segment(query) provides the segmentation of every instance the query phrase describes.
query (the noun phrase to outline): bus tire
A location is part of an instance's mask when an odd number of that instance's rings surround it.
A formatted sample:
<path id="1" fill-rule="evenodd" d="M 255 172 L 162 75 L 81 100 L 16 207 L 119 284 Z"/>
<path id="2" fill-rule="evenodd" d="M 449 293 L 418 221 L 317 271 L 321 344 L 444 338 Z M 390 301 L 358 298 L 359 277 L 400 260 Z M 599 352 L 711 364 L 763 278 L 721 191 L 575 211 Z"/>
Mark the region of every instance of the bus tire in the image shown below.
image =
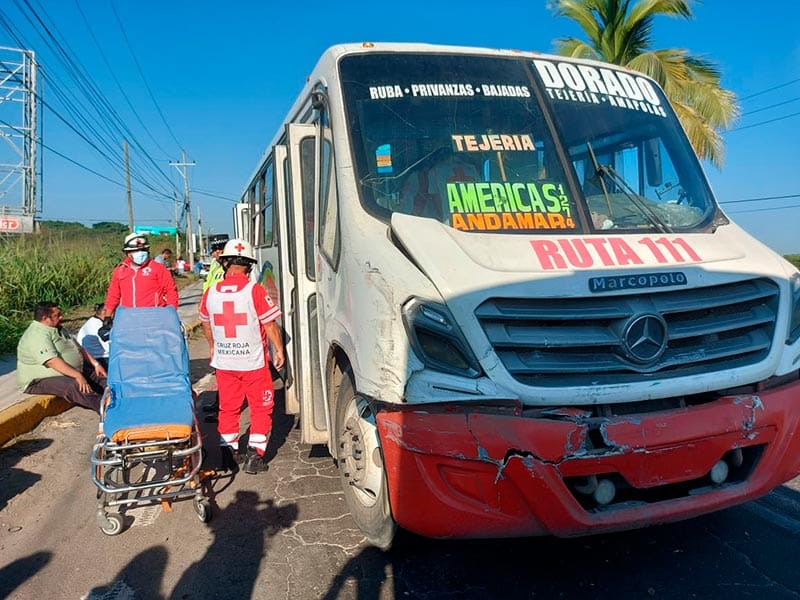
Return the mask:
<path id="1" fill-rule="evenodd" d="M 354 520 L 372 545 L 384 550 L 390 547 L 395 535 L 397 527 L 392 516 L 385 473 L 381 459 L 376 462 L 375 457 L 380 455 L 379 440 L 374 415 L 363 397 L 356 393 L 351 370 L 347 369 L 343 375 L 337 398 L 337 463 L 346 503 Z"/>

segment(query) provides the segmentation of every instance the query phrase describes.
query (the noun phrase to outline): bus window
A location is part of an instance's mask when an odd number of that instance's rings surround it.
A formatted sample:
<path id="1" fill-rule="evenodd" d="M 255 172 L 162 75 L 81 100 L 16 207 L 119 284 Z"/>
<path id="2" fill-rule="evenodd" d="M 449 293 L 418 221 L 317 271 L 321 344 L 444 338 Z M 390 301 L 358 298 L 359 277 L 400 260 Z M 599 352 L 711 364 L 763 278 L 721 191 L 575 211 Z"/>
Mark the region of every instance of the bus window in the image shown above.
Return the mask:
<path id="1" fill-rule="evenodd" d="M 301 158 L 302 202 L 305 259 L 307 276 L 311 281 L 315 280 L 314 239 L 314 175 L 316 139 L 308 137 L 302 141 L 300 147 Z"/>
<path id="2" fill-rule="evenodd" d="M 263 245 L 263 221 L 262 216 L 264 204 L 264 175 L 262 171 L 256 182 L 255 193 L 255 204 L 253 212 L 254 216 L 254 231 L 255 233 L 254 246 L 258 247 Z"/>
<path id="3" fill-rule="evenodd" d="M 319 240 L 319 244 L 321 252 L 331 264 L 335 267 L 338 262 L 339 244 L 338 217 L 338 207 L 335 186 L 331 185 L 333 174 L 331 167 L 332 159 L 332 147 L 329 139 L 324 139 L 322 147 L 322 157 L 320 191 Z"/>
<path id="4" fill-rule="evenodd" d="M 492 233 L 561 233 L 576 230 L 577 201 L 570 196 L 567 177 L 554 151 L 555 145 L 541 110 L 533 96 L 529 74 L 520 62 L 467 56 L 370 55 L 344 59 L 340 64 L 356 167 L 363 206 L 377 217 L 388 219 L 393 211 L 434 219 L 459 230 Z M 390 98 L 381 98 L 378 90 L 396 86 L 399 91 Z M 420 77 L 429 82 L 451 82 L 457 72 L 457 83 L 420 85 Z M 503 80 L 501 92 L 492 84 Z M 545 156 L 546 149 L 555 156 Z"/>
<path id="5" fill-rule="evenodd" d="M 274 201 L 273 196 L 273 163 L 271 162 L 267 165 L 262 182 L 262 199 L 261 204 L 263 233 L 262 234 L 262 244 L 267 247 L 273 246 L 274 219 L 273 212 Z"/>

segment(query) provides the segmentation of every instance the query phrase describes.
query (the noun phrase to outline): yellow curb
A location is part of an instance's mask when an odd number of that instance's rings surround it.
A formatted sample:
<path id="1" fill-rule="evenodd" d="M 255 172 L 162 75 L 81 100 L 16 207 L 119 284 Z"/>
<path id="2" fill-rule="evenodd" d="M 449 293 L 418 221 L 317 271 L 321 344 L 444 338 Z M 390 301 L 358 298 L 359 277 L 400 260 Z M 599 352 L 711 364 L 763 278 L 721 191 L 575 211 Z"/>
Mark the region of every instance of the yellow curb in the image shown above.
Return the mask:
<path id="1" fill-rule="evenodd" d="M 33 395 L 19 403 L 0 411 L 0 447 L 16 437 L 32 431 L 45 417 L 58 415 L 73 406 L 62 398 L 51 395 Z"/>

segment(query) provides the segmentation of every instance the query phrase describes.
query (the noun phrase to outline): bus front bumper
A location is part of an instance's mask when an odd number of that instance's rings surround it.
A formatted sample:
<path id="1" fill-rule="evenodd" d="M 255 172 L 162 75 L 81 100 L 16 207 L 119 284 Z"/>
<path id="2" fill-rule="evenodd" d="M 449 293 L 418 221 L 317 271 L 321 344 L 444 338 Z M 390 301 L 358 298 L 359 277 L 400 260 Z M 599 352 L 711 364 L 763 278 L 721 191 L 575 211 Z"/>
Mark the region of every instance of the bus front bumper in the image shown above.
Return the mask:
<path id="1" fill-rule="evenodd" d="M 468 404 L 389 407 L 378 412 L 377 420 L 392 512 L 399 526 L 429 537 L 498 537 L 540 535 L 575 536 L 635 528 L 693 517 L 757 498 L 800 473 L 800 380 L 759 394 L 724 397 L 703 405 L 652 413 L 596 419 L 577 409 L 539 411 L 529 417 L 520 405 L 493 406 Z"/>

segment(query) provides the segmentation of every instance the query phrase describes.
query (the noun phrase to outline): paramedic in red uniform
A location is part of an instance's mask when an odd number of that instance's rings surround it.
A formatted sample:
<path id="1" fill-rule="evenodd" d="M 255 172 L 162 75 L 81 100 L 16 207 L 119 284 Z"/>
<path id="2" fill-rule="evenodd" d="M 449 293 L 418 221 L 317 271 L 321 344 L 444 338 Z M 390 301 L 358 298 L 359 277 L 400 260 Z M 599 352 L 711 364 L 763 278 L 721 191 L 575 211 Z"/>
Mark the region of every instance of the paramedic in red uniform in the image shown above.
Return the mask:
<path id="1" fill-rule="evenodd" d="M 136 308 L 174 306 L 177 310 L 179 297 L 175 282 L 170 273 L 161 263 L 150 259 L 149 254 L 150 245 L 146 237 L 132 232 L 124 239 L 123 250 L 126 255 L 123 261 L 113 271 L 105 301 L 105 309 L 108 316 L 112 316 L 117 307 Z"/>
<path id="2" fill-rule="evenodd" d="M 250 410 L 250 431 L 247 454 L 243 459 L 243 471 L 251 474 L 266 470 L 264 457 L 271 429 L 274 391 L 269 362 L 269 339 L 274 349 L 273 363 L 278 370 L 284 365 L 284 353 L 282 339 L 276 320 L 281 312 L 261 285 L 250 280 L 249 273 L 256 261 L 250 244 L 240 239 L 232 239 L 227 242 L 219 259 L 225 271 L 224 278 L 210 286 L 200 301 L 199 314 L 211 352 L 211 365 L 216 371 L 219 400 L 218 428 L 223 456 L 223 468 L 232 470 L 238 457 L 239 417 L 246 397 Z"/>

